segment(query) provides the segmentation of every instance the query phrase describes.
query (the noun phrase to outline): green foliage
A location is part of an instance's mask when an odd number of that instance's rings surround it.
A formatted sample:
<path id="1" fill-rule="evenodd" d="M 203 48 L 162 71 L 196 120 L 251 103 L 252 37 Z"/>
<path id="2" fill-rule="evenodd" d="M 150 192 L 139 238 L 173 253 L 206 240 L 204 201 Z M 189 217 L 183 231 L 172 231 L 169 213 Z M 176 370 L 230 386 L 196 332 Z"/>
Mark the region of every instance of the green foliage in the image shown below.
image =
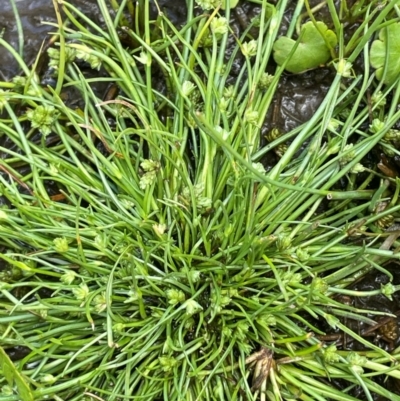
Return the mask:
<path id="1" fill-rule="evenodd" d="M 0 375 L 3 375 L 11 389 L 16 388 L 18 396 L 21 401 L 34 401 L 33 395 L 28 383 L 26 381 L 23 376 L 10 359 L 2 347 L 0 347 Z M 1 399 L 1 393 L 0 396 Z"/>
<path id="2" fill-rule="evenodd" d="M 317 67 L 322 64 L 326 63 L 331 58 L 330 48 L 336 47 L 337 41 L 336 34 L 331 30 L 329 30 L 325 23 L 319 21 L 314 24 L 311 20 L 302 26 L 301 30 L 299 43 L 292 39 L 287 37 L 281 37 L 274 43 L 274 58 L 278 65 L 283 65 L 286 61 L 285 69 L 293 73 L 300 73 Z M 291 57 L 290 54 L 297 44 L 297 46 Z M 290 59 L 287 60 L 290 55 Z"/>
<path id="3" fill-rule="evenodd" d="M 370 51 L 370 62 L 372 67 L 376 68 L 376 75 L 379 80 L 383 80 L 383 82 L 390 85 L 397 79 L 400 74 L 400 23 L 398 22 L 381 29 L 379 33 L 379 39 L 373 41 Z"/>
<path id="4" fill-rule="evenodd" d="M 227 6 L 231 9 L 237 6 L 239 0 L 196 0 L 196 2 L 199 6 L 205 10 L 209 10 L 217 7 L 220 6 L 222 10 L 226 10 Z"/>
<path id="5" fill-rule="evenodd" d="M 370 291 L 353 291 L 346 286 L 374 269 L 385 272 L 384 263 L 399 256 L 390 249 L 396 239 L 383 233 L 378 222 L 389 215 L 399 218 L 399 181 L 377 186 L 373 171 L 360 177 L 364 158 L 379 145 L 396 152 L 386 138 L 400 117 L 398 93 L 374 89 L 367 69 L 362 80 L 349 74 L 356 52 L 338 61 L 336 75 L 324 99 L 310 120 L 288 132 L 274 132 L 268 135 L 268 146 L 261 146 L 265 120 L 278 93 L 281 70 L 271 71 L 273 47 L 290 2 L 281 0 L 266 13 L 267 1 L 260 0 L 259 34 L 256 39 L 232 32 L 224 16 L 207 12 L 194 16 L 194 3 L 189 10 L 187 23 L 179 29 L 162 13 L 155 23 L 146 19 L 141 26 L 122 29 L 139 45 L 131 48 L 120 41 L 120 14 L 109 13 L 106 0 L 97 0 L 106 27 L 101 30 L 77 8 L 67 2 L 59 3 L 66 18 L 49 65 L 58 69 L 56 88 L 41 86 L 39 77 L 21 61 L 24 77 L 0 84 L 4 88 L 0 126 L 11 146 L 1 146 L 0 191 L 2 195 L 0 253 L 5 269 L 0 271 L 0 339 L 5 349 L 23 345 L 28 353 L 12 366 L 6 358 L 2 363 L 13 374 L 0 379 L 3 390 L 1 401 L 20 401 L 12 388 L 22 378 L 30 383 L 33 399 L 75 401 L 90 398 L 112 401 L 135 399 L 146 401 L 212 400 L 307 399 L 351 401 L 354 388 L 361 383 L 367 399 L 371 392 L 398 401 L 399 397 L 381 385 L 389 376 L 399 379 L 400 374 L 391 364 L 400 357 L 398 349 L 391 355 L 345 325 L 349 319 L 376 326 L 378 311 L 361 310 L 337 301 L 338 293 L 352 297 L 378 295 L 393 296 L 399 289 L 388 272 L 388 284 Z M 324 340 L 319 324 L 365 347 L 361 358 Z M 118 90 L 104 100 L 97 84 L 112 83 Z M 263 163 L 273 148 L 280 155 L 269 169 Z M 149 1 L 139 1 L 135 11 L 149 15 Z M 88 68 L 102 68 L 101 77 L 89 78 Z M 72 105 L 62 99 L 70 89 L 76 98 Z M 339 379 L 345 386 L 339 390 L 331 379 Z M 201 2 L 211 9 L 218 3 L 211 0 Z M 156 23 L 160 34 L 155 40 L 151 34 Z M 0 44 L 19 57 L 1 37 Z M 209 39 L 209 47 L 200 47 L 204 36 Z M 378 383 L 371 380 L 374 375 L 382 376 Z M 371 132 L 364 132 L 372 120 Z M 74 63 L 73 57 L 86 61 Z"/>
<path id="6" fill-rule="evenodd" d="M 33 128 L 39 128 L 40 132 L 42 132 L 46 137 L 51 131 L 51 125 L 56 121 L 57 115 L 55 108 L 52 106 L 45 106 L 39 105 L 36 109 L 28 111 L 26 115 L 28 120 L 32 122 L 31 123 Z"/>
<path id="7" fill-rule="evenodd" d="M 228 4 L 229 4 L 229 8 L 231 9 L 236 7 L 239 1 L 240 0 L 222 0 L 222 2 L 221 9 L 224 10 L 226 9 Z"/>

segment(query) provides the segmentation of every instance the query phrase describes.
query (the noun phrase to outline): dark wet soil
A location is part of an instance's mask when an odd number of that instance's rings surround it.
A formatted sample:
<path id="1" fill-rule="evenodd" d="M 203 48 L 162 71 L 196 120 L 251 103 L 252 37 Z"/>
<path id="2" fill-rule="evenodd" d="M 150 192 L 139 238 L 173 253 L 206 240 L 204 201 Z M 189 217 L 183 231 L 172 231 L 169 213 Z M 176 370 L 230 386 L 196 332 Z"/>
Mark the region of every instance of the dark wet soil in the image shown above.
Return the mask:
<path id="1" fill-rule="evenodd" d="M 377 322 L 373 325 L 347 318 L 343 318 L 342 321 L 348 328 L 377 345 L 380 348 L 390 352 L 400 345 L 400 293 L 396 292 L 390 297 L 386 296 L 381 293 L 376 295 L 364 297 L 354 297 L 342 295 L 335 297 L 337 301 L 347 305 L 350 305 L 358 309 L 371 312 L 363 315 Z M 380 290 L 382 286 L 390 282 L 394 285 L 400 285 L 400 265 L 396 262 L 390 262 L 384 266 L 387 272 L 372 271 L 357 282 L 347 288 L 351 290 L 363 292 L 376 291 Z M 364 351 L 368 349 L 363 344 L 353 339 L 339 330 L 334 330 L 330 327 L 326 325 L 319 326 L 327 334 L 320 338 L 328 343 L 335 343 L 338 349 Z M 378 316 L 373 312 L 382 312 L 388 316 Z M 389 280 L 393 277 L 392 281 Z"/>
<path id="2" fill-rule="evenodd" d="M 49 37 L 49 32 L 54 32 L 56 29 L 45 23 L 54 23 L 56 20 L 52 0 L 32 0 L 28 1 L 22 0 L 16 0 L 16 3 L 23 28 L 24 59 L 28 64 L 34 61 L 39 51 L 41 46 Z M 3 38 L 17 50 L 19 46 L 18 32 L 14 13 L 10 1 L 0 1 L 0 31 L 4 30 L 4 34 Z M 99 25 L 101 26 L 102 22 L 102 18 L 98 11 L 97 0 L 72 0 L 70 3 L 77 7 Z M 19 66 L 9 52 L 2 48 L 2 62 L 0 66 L 0 78 L 5 79 L 9 79 L 19 71 Z"/>
<path id="3" fill-rule="evenodd" d="M 343 324 L 361 337 L 371 342 L 381 349 L 390 353 L 400 345 L 400 293 L 396 292 L 390 298 L 382 294 L 365 297 L 352 297 L 342 295 L 335 297 L 337 301 L 371 313 L 364 313 L 363 315 L 375 321 L 373 325 L 347 318 L 340 318 Z M 390 262 L 383 266 L 386 272 L 373 271 L 365 276 L 360 280 L 347 288 L 349 289 L 362 292 L 378 290 L 384 285 L 390 282 L 391 277 L 393 285 L 400 285 L 400 265 L 396 262 Z M 317 326 L 327 334 L 319 338 L 327 344 L 335 344 L 338 350 L 355 351 L 362 352 L 371 350 L 363 344 L 338 329 L 334 330 L 324 322 L 314 322 Z M 391 377 L 387 378 L 383 375 L 373 378 L 378 384 L 396 394 L 400 394 L 400 382 L 396 379 Z M 361 386 L 357 386 L 351 391 L 351 395 L 361 400 L 367 399 Z M 334 379 L 330 382 L 339 389 L 349 385 L 340 380 Z M 387 399 L 373 392 L 372 396 L 375 401 L 385 400 Z M 387 316 L 377 315 L 373 312 L 379 312 L 387 314 Z"/>
<path id="4" fill-rule="evenodd" d="M 55 29 L 45 23 L 55 23 L 56 19 L 52 0 L 15 0 L 23 29 L 24 56 L 24 60 L 29 63 L 34 61 L 40 49 L 41 45 L 49 39 L 49 32 L 54 32 Z M 17 50 L 19 47 L 18 31 L 14 13 L 11 4 L 8 0 L 2 0 L 0 3 L 0 33 L 4 30 L 4 34 L 3 38 Z M 184 22 L 186 17 L 186 10 L 185 1 L 158 0 L 158 4 L 161 10 L 166 13 L 173 23 L 178 25 Z M 103 18 L 99 12 L 98 5 L 96 0 L 72 0 L 69 2 L 93 20 L 99 26 L 103 26 Z M 0 67 L 0 78 L 4 80 L 9 79 L 19 71 L 19 66 L 10 53 L 4 49 L 1 50 L 2 60 Z M 151 17 L 155 19 L 158 12 L 155 2 L 151 2 Z"/>

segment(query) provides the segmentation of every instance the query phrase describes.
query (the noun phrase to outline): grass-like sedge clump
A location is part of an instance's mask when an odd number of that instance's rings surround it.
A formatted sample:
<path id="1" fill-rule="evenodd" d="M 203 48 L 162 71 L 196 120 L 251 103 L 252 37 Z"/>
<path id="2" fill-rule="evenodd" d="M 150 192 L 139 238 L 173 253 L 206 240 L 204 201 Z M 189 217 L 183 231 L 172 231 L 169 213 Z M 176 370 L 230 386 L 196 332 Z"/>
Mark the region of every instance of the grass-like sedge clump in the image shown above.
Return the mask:
<path id="1" fill-rule="evenodd" d="M 137 11 L 145 22 L 123 30 L 138 45 L 134 50 L 121 44 L 118 27 L 132 4 L 123 0 L 117 13 L 112 17 L 104 0 L 97 0 L 107 28 L 103 30 L 67 2 L 58 2 L 70 23 L 59 22 L 56 50 L 49 51 L 58 74 L 54 88 L 40 86 L 34 67 L 29 69 L 14 50 L 0 38 L 0 43 L 17 57 L 25 76 L 2 83 L 0 130 L 8 145 L 0 147 L 2 153 L 0 183 L 4 204 L 0 211 L 1 276 L 0 293 L 0 370 L 1 400 L 226 400 L 355 400 L 351 391 L 359 385 L 369 401 L 376 394 L 396 401 L 400 398 L 373 380 L 376 375 L 400 378 L 396 363 L 400 355 L 398 348 L 389 354 L 347 327 L 344 318 L 374 323 L 371 312 L 338 302 L 332 295 L 368 296 L 373 294 L 351 291 L 345 287 L 374 268 L 386 271 L 382 263 L 397 258 L 379 221 L 398 216 L 398 181 L 389 177 L 373 188 L 372 181 L 377 172 L 370 170 L 363 180 L 357 179 L 363 158 L 377 146 L 398 154 L 387 138 L 399 116 L 399 80 L 389 88 L 378 84 L 368 66 L 368 40 L 381 29 L 394 4 L 376 12 L 366 6 L 362 29 L 346 40 L 332 1 L 328 1 L 333 16 L 342 59 L 335 61 L 338 71 L 324 100 L 310 121 L 260 148 L 260 130 L 285 66 L 278 68 L 272 77 L 265 73 L 288 1 L 279 1 L 274 7 L 260 0 L 259 37 L 254 41 L 243 35 L 225 58 L 233 36 L 228 25 L 229 6 L 221 16 L 217 9 L 194 16 L 194 2 L 189 0 L 187 22 L 181 29 L 175 26 L 161 13 L 156 23 L 149 20 L 149 2 L 140 1 Z M 311 323 L 311 318 L 341 330 L 361 343 L 367 350 L 356 354 L 321 342 L 322 331 Z M 273 169 L 266 172 L 260 161 L 269 149 L 284 143 L 289 145 Z M 116 83 L 118 94 L 105 101 L 94 94 L 94 82 Z M 364 74 L 351 78 L 350 68 L 356 57 L 364 58 Z M 108 74 L 88 79 L 79 59 Z M 5 352 L 16 346 L 29 350 L 12 364 Z M 232 64 L 239 55 L 245 59 L 238 77 L 231 83 Z M 72 89 L 77 93 L 77 106 L 63 101 L 63 93 Z M 390 296 L 399 288 L 390 283 L 375 292 Z M 156 90 L 155 71 L 166 81 L 166 91 Z M 340 378 L 343 388 L 336 388 L 329 380 Z M 320 207 L 327 197 L 337 203 Z M 370 95 L 382 100 L 371 105 Z M 156 25 L 160 36 L 151 35 Z M 288 30 L 294 32 L 295 18 Z M 350 241 L 358 235 L 363 241 Z"/>

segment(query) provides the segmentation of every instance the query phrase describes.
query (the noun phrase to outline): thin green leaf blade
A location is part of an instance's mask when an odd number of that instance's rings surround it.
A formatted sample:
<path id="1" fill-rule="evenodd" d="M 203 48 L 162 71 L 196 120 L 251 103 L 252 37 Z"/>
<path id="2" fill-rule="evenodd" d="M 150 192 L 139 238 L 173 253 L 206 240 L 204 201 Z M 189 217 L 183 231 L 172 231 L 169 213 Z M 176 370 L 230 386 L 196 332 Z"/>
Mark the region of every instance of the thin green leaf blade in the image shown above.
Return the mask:
<path id="1" fill-rule="evenodd" d="M 24 379 L 2 347 L 0 347 L 0 364 L 2 372 L 7 381 L 12 388 L 15 384 L 20 397 L 21 401 L 35 401 L 31 390 L 28 384 Z"/>

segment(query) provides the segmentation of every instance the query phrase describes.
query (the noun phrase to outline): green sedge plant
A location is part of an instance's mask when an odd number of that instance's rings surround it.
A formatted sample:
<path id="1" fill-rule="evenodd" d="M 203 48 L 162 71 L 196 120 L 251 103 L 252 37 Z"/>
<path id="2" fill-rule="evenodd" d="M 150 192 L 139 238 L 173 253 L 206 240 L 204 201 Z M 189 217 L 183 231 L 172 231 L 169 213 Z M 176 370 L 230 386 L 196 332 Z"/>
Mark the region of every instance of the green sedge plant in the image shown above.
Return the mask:
<path id="1" fill-rule="evenodd" d="M 378 146 L 398 155 L 392 140 L 398 133 L 393 128 L 399 118 L 399 77 L 385 86 L 369 68 L 369 38 L 377 36 L 382 26 L 367 18 L 362 36 L 348 55 L 341 25 L 336 26 L 339 57 L 332 66 L 336 71 L 330 89 L 313 117 L 306 123 L 262 146 L 261 129 L 287 64 L 296 51 L 294 46 L 273 75 L 267 74 L 288 0 L 271 5 L 262 0 L 257 39 L 248 35 L 250 28 L 237 38 L 229 25 L 231 7 L 211 2 L 201 10 L 193 0 L 187 0 L 187 22 L 181 27 L 174 26 L 162 12 L 152 22 L 148 2 L 123 0 L 112 12 L 105 0 L 97 0 L 107 29 L 99 27 L 67 1 L 54 2 L 58 20 L 55 46 L 49 50 L 50 65 L 55 71 L 55 85 L 41 85 L 35 65 L 28 67 L 17 52 L 0 37 L 0 44 L 15 55 L 23 74 L 0 84 L 0 131 L 9 146 L 1 146 L 0 257 L 4 267 L 0 272 L 0 377 L 1 401 L 77 400 L 356 400 L 352 391 L 358 386 L 369 401 L 376 395 L 398 401 L 400 397 L 373 379 L 377 376 L 400 378 L 396 363 L 400 351 L 386 352 L 345 325 L 346 318 L 374 325 L 383 312 L 357 309 L 336 299 L 337 294 L 358 297 L 374 295 L 349 289 L 351 283 L 374 269 L 386 272 L 384 262 L 398 259 L 396 235 L 387 232 L 382 220 L 392 226 L 399 212 L 399 182 L 362 164 L 366 155 Z M 324 333 L 317 320 L 361 343 L 365 352 L 346 351 L 320 340 Z M 267 172 L 261 160 L 282 143 L 287 147 L 274 167 Z M 114 85 L 114 95 L 103 97 L 95 90 L 98 83 Z M 400 288 L 390 281 L 375 292 L 390 297 Z M 356 77 L 350 71 L 355 58 L 364 59 L 365 71 Z M 121 31 L 137 45 L 130 47 L 121 42 Z M 232 79 L 233 64 L 241 58 L 240 72 Z M 385 8 L 376 18 L 395 18 Z M 67 91 L 76 94 L 76 103 L 64 99 Z M 24 353 L 12 359 L 12 350 L 22 346 Z M 164 80 L 164 86 L 155 86 L 154 75 Z M 339 378 L 344 385 L 340 388 L 334 384 Z M 295 18 L 288 29 L 295 32 Z M 368 102 L 371 90 L 375 103 Z"/>

